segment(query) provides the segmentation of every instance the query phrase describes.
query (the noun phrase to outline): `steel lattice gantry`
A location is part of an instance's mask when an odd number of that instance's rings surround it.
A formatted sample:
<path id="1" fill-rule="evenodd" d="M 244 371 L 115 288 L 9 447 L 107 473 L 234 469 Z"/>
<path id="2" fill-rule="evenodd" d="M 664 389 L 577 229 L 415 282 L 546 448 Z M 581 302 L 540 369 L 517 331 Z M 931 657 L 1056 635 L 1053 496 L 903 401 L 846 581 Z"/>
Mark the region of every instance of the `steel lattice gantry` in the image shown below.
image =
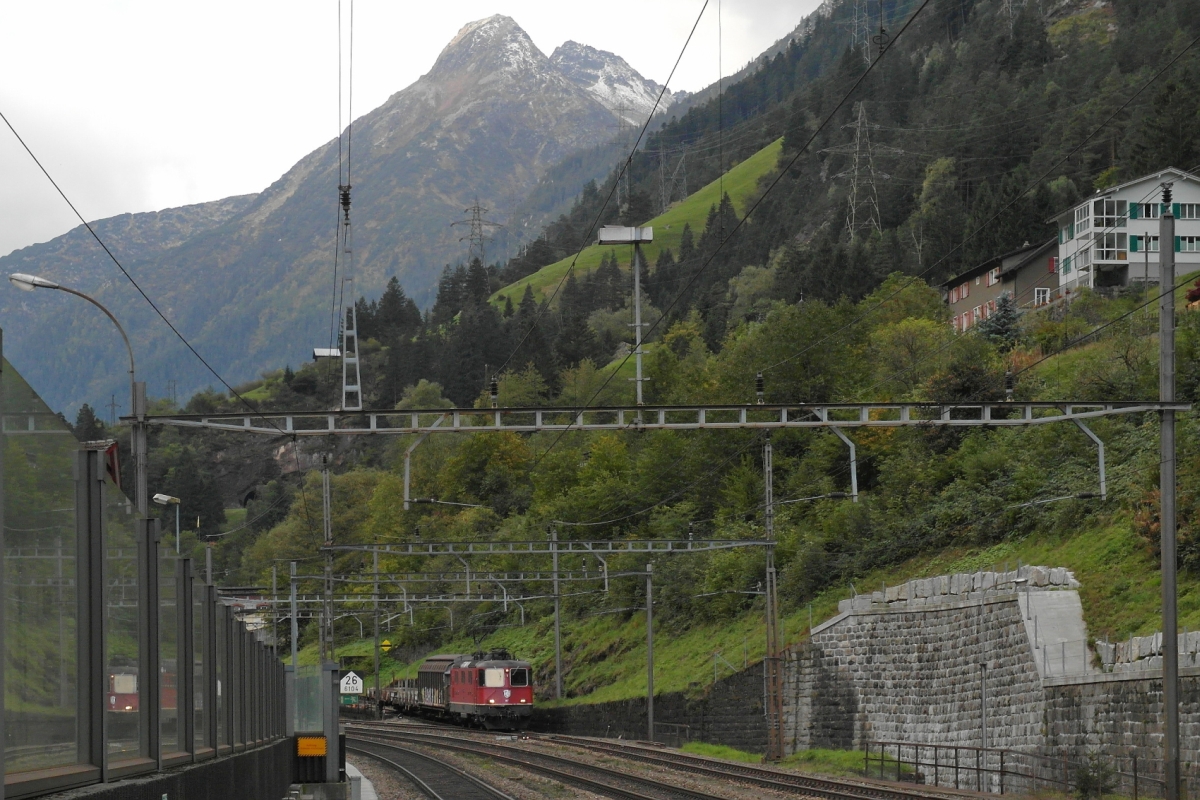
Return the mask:
<path id="1" fill-rule="evenodd" d="M 394 410 L 365 411 L 358 413 L 324 412 L 278 412 L 148 416 L 147 423 L 151 425 L 252 433 L 271 436 L 386 435 L 466 433 L 509 431 L 517 433 L 614 430 L 767 430 L 816 428 L 1024 426 L 1084 421 L 1107 416 L 1190 409 L 1190 404 L 1146 401 L 1108 402 L 1065 401 L 1061 402 L 995 402 L 952 404 L 912 403 L 873 403 L 641 406 L 578 408 L 529 408 Z"/>

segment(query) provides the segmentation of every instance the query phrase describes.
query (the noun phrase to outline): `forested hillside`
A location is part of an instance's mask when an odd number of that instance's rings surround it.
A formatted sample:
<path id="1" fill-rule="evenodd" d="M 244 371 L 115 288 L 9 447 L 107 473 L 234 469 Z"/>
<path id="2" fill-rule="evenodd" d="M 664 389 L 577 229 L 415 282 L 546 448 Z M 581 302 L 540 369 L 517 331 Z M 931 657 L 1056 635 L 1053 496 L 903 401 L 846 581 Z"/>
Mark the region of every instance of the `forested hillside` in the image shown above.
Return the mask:
<path id="1" fill-rule="evenodd" d="M 757 109 L 725 153 L 726 168 L 782 137 L 779 165 L 794 164 L 769 192 L 771 173 L 739 205 L 718 190 L 703 220 L 656 256 L 646 281 L 653 332 L 646 359 L 648 403 L 750 403 L 761 371 L 767 402 L 923 400 L 946 403 L 1002 399 L 1006 371 L 1015 374 L 1017 399 L 1140 399 L 1157 395 L 1152 292 L 1083 293 L 1070 304 L 1018 316 L 1009 308 L 964 335 L 953 334 L 936 282 L 986 257 L 1046 235 L 1045 216 L 1096 187 L 1167 164 L 1188 168 L 1200 161 L 1196 131 L 1198 58 L 1192 51 L 1105 126 L 1099 125 L 1191 40 L 1200 21 L 1190 3 L 1026 4 L 934 1 L 808 149 L 799 149 L 866 66 L 861 50 L 842 50 L 827 77 L 812 77 L 817 44 L 832 41 L 835 17 L 818 19 L 811 34 L 726 95 Z M 309 470 L 316 449 L 334 451 L 333 528 L 337 543 L 541 539 L 555 525 L 560 538 L 759 538 L 763 530 L 762 434 L 746 431 L 435 435 L 414 451 L 413 496 L 441 500 L 402 509 L 402 455 L 412 440 L 314 443 L 302 452 L 281 439 L 240 478 L 195 466 L 230 461 L 215 452 L 238 441 L 166 430 L 155 433 L 156 481 L 207 480 L 230 500 L 250 498 L 245 523 L 221 539 L 217 556 L 226 582 L 263 585 L 274 562 L 315 559 L 321 541 L 320 476 Z M 827 431 L 784 431 L 773 436 L 776 500 L 781 592 L 787 609 L 942 549 L 1046 545 L 1106 530 L 1112 549 L 1088 557 L 1143 569 L 1104 588 L 1110 606 L 1147 593 L 1156 546 L 1157 421 L 1151 414 L 1097 420 L 1110 463 L 1108 500 L 1099 502 L 1094 445 L 1074 428 L 855 430 L 860 498 L 851 502 L 846 446 Z M 495 292 L 593 242 L 593 221 L 643 222 L 657 215 L 655 141 L 711 142 L 716 132 L 712 102 L 669 124 L 636 159 L 627 205 L 606 204 L 613 183 L 590 187 L 520 260 L 491 267 L 478 262 L 445 270 L 433 306 L 423 314 L 394 279 L 381 297 L 358 304 L 367 397 L 374 408 L 486 407 L 493 374 L 503 407 L 629 403 L 629 276 L 613 253 L 601 253 L 592 268 L 562 269 L 551 290 L 490 302 Z M 747 549 L 655 560 L 657 615 L 668 638 L 720 624 L 756 609 L 764 565 L 761 550 Z M 444 606 L 419 607 L 389 638 L 417 651 L 463 634 L 479 638 L 516 622 L 518 610 L 464 599 L 453 606 L 453 632 Z M 247 401 L 264 409 L 333 408 L 341 374 L 335 363 L 280 369 L 241 389 Z M 1185 414 L 1179 439 L 1181 558 L 1190 575 L 1200 574 L 1200 459 L 1195 418 Z M 630 619 L 642 603 L 640 578 L 614 578 L 607 595 L 584 583 L 565 603 L 572 621 L 598 614 Z M 1183 399 L 1200 399 L 1200 313 L 1181 313 L 1179 389 Z M 458 572 L 458 560 L 385 557 L 383 570 Z M 1146 623 L 1134 614 L 1089 619 L 1093 634 L 1124 635 Z M 499 557 L 474 561 L 474 570 L 548 569 L 533 558 Z M 239 402 L 210 391 L 191 398 L 189 412 L 242 408 Z M 335 559 L 337 573 L 372 571 L 367 555 L 349 553 Z M 644 572 L 644 558 L 610 558 L 608 570 Z M 545 595 L 546 585 L 508 585 L 510 595 Z M 536 621 L 550 609 L 545 599 L 526 602 L 524 612 Z M 597 561 L 572 556 L 562 567 L 596 572 Z M 1200 598 L 1184 597 L 1182 619 L 1200 612 Z M 692 176 L 715 164 L 712 149 L 705 152 Z M 848 144 L 859 139 L 857 183 Z M 449 581 L 420 591 L 462 591 Z M 744 210 L 761 198 L 758 208 L 739 229 Z"/>

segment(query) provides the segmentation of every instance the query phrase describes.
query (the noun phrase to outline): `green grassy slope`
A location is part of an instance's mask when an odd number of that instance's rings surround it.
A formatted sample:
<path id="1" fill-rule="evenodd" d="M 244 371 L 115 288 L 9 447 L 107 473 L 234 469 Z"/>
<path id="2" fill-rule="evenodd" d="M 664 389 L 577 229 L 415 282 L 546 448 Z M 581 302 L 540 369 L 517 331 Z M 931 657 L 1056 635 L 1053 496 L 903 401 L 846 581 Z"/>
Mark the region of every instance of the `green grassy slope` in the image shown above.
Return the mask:
<path id="1" fill-rule="evenodd" d="M 677 252 L 684 225 L 689 223 L 697 239 L 702 231 L 710 208 L 720 202 L 720 181 L 714 181 L 692 194 L 686 199 L 645 224 L 654 228 L 654 242 L 643 249 L 644 256 L 652 262 L 665 247 Z M 724 177 L 723 187 L 740 215 L 756 193 L 760 179 L 775 168 L 782 148 L 781 138 L 728 171 Z M 521 299 L 527 285 L 532 286 L 535 296 L 548 297 L 566 274 L 574 259 L 574 255 L 547 266 L 493 294 L 492 301 L 501 304 L 507 296 L 516 305 Z M 578 275 L 597 269 L 603 255 L 611 249 L 616 252 L 619 263 L 624 267 L 630 266 L 630 248 L 614 248 L 591 245 L 580 254 L 575 267 Z"/>

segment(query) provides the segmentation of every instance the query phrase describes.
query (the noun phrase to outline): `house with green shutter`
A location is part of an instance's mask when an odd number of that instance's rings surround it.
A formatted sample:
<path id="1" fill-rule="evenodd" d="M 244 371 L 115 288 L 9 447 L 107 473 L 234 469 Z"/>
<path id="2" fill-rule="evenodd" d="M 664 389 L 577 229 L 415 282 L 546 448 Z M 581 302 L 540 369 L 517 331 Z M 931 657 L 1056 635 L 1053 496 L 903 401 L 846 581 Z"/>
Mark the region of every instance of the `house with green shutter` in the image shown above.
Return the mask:
<path id="1" fill-rule="evenodd" d="M 1098 288 L 1158 281 L 1159 231 L 1164 182 L 1172 184 L 1171 212 L 1177 219 L 1174 240 L 1168 244 L 1176 253 L 1176 273 L 1181 276 L 1200 269 L 1200 177 L 1172 167 L 1100 191 L 1053 218 L 1057 225 L 1059 293 L 1066 298 L 1083 287 Z"/>

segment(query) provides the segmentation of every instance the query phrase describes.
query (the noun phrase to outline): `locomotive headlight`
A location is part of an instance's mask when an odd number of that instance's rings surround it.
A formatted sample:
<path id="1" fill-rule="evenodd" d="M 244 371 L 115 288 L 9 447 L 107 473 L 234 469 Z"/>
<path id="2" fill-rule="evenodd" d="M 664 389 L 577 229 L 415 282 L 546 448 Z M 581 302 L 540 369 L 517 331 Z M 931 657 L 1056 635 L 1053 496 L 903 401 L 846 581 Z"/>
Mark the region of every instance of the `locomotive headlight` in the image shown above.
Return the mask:
<path id="1" fill-rule="evenodd" d="M 494 698 L 490 698 L 488 702 L 493 704 L 495 703 L 495 699 Z"/>

